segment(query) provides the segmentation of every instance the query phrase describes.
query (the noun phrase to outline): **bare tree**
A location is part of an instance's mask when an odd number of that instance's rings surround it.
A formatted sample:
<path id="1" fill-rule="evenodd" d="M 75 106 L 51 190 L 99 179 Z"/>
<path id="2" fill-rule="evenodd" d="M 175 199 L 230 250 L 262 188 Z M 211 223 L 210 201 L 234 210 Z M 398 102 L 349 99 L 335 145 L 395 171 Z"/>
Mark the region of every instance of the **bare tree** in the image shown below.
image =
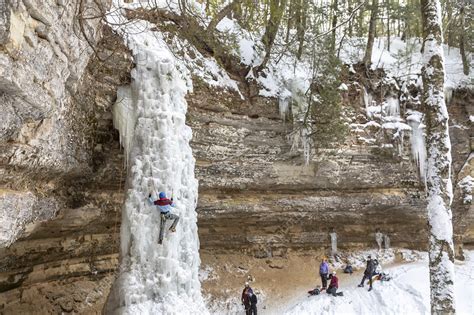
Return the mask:
<path id="1" fill-rule="evenodd" d="M 452 199 L 451 164 L 451 146 L 448 129 L 448 114 L 444 96 L 444 55 L 442 45 L 442 26 L 439 0 L 421 0 L 421 8 L 423 31 L 423 66 L 422 70 L 423 86 L 423 93 L 422 100 L 426 115 L 427 149 L 428 156 L 427 167 L 427 198 L 428 222 L 430 231 L 429 244 L 429 258 L 431 301 L 431 314 L 455 314 L 454 297 L 454 257 L 453 234 L 451 205 Z"/>
<path id="2" fill-rule="evenodd" d="M 368 39 L 365 54 L 363 59 L 363 63 L 368 66 L 371 62 L 372 52 L 374 41 L 376 29 L 376 22 L 378 11 L 378 0 L 372 0 L 371 15 L 369 24 L 369 28 Z"/>
<path id="3" fill-rule="evenodd" d="M 332 15 L 333 13 L 332 20 L 332 34 L 331 47 L 332 51 L 335 51 L 336 39 L 336 32 L 338 11 L 338 0 L 333 0 L 332 9 Z"/>
<path id="4" fill-rule="evenodd" d="M 467 57 L 466 50 L 466 42 L 465 35 L 466 31 L 465 16 L 465 2 L 466 1 L 462 0 L 460 2 L 460 34 L 459 38 L 460 44 L 459 42 L 460 52 L 461 56 L 463 65 L 463 72 L 465 75 L 469 75 L 470 66 L 469 65 L 469 61 Z"/>
<path id="5" fill-rule="evenodd" d="M 270 0 L 270 16 L 268 21 L 266 25 L 265 32 L 262 38 L 262 41 L 265 47 L 265 56 L 262 64 L 258 68 L 258 72 L 264 69 L 270 58 L 270 54 L 279 28 L 284 11 L 286 6 L 287 0 Z"/>

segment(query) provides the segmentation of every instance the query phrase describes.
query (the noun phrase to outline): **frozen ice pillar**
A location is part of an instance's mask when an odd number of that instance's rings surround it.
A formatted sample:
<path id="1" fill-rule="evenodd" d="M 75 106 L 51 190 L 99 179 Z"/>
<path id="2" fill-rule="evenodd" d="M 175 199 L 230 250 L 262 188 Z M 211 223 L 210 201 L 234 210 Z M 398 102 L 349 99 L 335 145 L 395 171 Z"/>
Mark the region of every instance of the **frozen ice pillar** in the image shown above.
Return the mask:
<path id="1" fill-rule="evenodd" d="M 132 50 L 137 67 L 132 72 L 132 82 L 130 86 L 122 88 L 114 110 L 114 122 L 121 135 L 128 161 L 128 172 L 126 196 L 122 214 L 121 237 L 121 257 L 119 273 L 110 293 L 105 310 L 105 314 L 207 314 L 201 294 L 198 273 L 200 262 L 198 249 L 197 216 L 195 211 L 198 185 L 194 175 L 194 160 L 189 143 L 192 136 L 190 128 L 185 125 L 185 116 L 187 109 L 185 98 L 187 91 L 186 83 L 176 68 L 176 61 L 159 34 L 148 31 L 131 33 L 126 37 L 128 47 Z M 169 196 L 173 194 L 176 205 L 173 212 L 181 217 L 176 232 L 172 233 L 166 230 L 162 246 L 157 244 L 159 232 L 160 218 L 159 211 L 145 201 L 150 191 L 155 197 L 159 191 L 165 191 Z"/>

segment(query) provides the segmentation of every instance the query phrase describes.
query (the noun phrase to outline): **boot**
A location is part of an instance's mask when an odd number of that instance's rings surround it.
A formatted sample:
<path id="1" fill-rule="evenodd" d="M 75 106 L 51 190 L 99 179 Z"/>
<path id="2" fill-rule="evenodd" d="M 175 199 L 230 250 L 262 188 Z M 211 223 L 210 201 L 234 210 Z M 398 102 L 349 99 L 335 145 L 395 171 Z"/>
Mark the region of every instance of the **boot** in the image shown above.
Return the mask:
<path id="1" fill-rule="evenodd" d="M 369 293 L 372 289 L 372 287 L 371 287 L 368 289 Z"/>
<path id="2" fill-rule="evenodd" d="M 363 287 L 364 285 L 363 284 L 359 284 L 358 287 Z"/>

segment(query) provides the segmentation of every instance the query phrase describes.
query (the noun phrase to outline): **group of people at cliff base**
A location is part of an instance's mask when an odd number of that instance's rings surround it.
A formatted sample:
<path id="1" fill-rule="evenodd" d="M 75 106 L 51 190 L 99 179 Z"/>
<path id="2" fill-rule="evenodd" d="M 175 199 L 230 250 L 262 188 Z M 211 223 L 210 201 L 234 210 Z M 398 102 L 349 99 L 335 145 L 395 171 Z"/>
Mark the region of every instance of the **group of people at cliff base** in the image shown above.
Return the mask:
<path id="1" fill-rule="evenodd" d="M 336 296 L 343 296 L 343 292 L 336 292 L 339 288 L 339 280 L 337 274 L 335 270 L 329 273 L 329 265 L 326 257 L 324 257 L 319 267 L 319 274 L 321 278 L 322 283 L 320 288 L 317 288 L 309 292 L 312 295 L 317 295 L 325 291 L 329 294 Z M 330 280 L 329 287 L 327 285 L 328 280 Z"/>
<path id="2" fill-rule="evenodd" d="M 246 315 L 257 315 L 257 298 L 249 284 L 249 282 L 246 282 L 242 293 L 241 300 L 242 303 L 245 309 Z"/>
<path id="3" fill-rule="evenodd" d="M 329 265 L 326 257 L 323 258 L 319 268 L 319 273 L 321 280 L 321 287 L 308 292 L 312 295 L 316 295 L 324 291 L 335 296 L 343 296 L 343 292 L 336 292 L 339 288 L 339 282 L 335 271 L 329 274 Z M 380 264 L 377 259 L 374 259 L 369 255 L 366 262 L 366 267 L 364 271 L 363 277 L 358 287 L 363 287 L 366 280 L 369 282 L 369 287 L 368 291 L 372 291 L 373 287 L 373 281 L 377 280 L 386 281 L 390 280 L 389 275 L 382 272 L 382 268 Z M 352 274 L 352 266 L 348 265 L 344 268 L 344 273 Z M 329 286 L 326 285 L 329 279 L 330 281 Z"/>

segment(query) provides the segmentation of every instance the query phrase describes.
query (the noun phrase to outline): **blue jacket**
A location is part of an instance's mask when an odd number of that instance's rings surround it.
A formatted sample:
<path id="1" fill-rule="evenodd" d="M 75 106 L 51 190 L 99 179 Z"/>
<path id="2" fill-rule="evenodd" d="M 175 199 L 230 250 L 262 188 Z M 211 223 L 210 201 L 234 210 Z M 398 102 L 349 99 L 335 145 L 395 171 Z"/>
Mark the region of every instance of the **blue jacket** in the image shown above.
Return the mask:
<path id="1" fill-rule="evenodd" d="M 329 267 L 327 262 L 322 262 L 320 265 L 320 274 L 328 274 L 329 272 Z"/>

